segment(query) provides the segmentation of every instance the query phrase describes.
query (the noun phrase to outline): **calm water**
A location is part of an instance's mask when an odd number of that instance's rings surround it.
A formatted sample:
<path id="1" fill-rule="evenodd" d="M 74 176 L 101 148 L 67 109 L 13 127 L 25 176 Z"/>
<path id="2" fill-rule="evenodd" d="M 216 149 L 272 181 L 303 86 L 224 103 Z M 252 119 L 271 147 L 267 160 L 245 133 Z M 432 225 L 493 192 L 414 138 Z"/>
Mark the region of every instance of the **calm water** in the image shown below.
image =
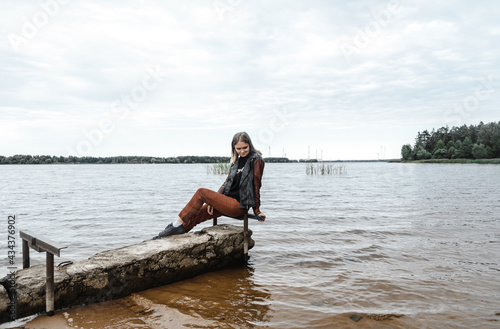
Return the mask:
<path id="1" fill-rule="evenodd" d="M 250 222 L 256 244 L 250 252 L 250 267 L 210 273 L 188 280 L 146 291 L 115 301 L 57 312 L 51 319 L 41 315 L 27 324 L 35 328 L 355 328 L 500 328 L 500 169 L 498 165 L 353 163 L 345 163 L 347 174 L 327 176 L 307 176 L 304 164 L 266 164 L 262 192 L 262 209 L 269 217 L 265 223 Z M 172 220 L 198 187 L 218 189 L 226 177 L 206 174 L 205 165 L 40 165 L 36 166 L 0 166 L 0 185 L 2 232 L 6 232 L 7 215 L 15 215 L 18 229 L 27 229 L 69 246 L 55 262 L 84 259 L 97 252 L 136 243 L 153 236 Z M 44 263 L 44 255 L 32 252 L 32 264 Z M 7 271 L 7 259 L 3 256 L 0 270 L 2 277 Z M 0 248 L 6 254 L 6 233 L 2 234 Z M 354 313 L 364 317 L 358 322 L 349 319 Z M 194 230 L 211 225 L 205 222 Z M 222 223 L 232 223 L 227 217 Z"/>

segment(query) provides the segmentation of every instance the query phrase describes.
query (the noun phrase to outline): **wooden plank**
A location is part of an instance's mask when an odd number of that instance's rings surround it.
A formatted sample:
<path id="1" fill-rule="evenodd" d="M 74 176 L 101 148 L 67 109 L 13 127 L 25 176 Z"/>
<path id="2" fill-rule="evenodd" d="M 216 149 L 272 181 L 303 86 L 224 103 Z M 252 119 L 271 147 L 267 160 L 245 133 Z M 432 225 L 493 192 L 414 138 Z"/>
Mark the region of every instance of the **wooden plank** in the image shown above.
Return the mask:
<path id="1" fill-rule="evenodd" d="M 59 245 L 54 242 L 46 238 L 42 238 L 36 237 L 31 233 L 27 231 L 20 231 L 20 237 L 24 240 L 28 241 L 29 246 L 34 249 L 40 252 L 45 251 L 60 257 L 60 250 L 68 247 Z"/>
<path id="2" fill-rule="evenodd" d="M 262 217 L 251 214 L 246 214 L 247 217 L 253 219 L 259 220 L 263 220 Z M 244 220 L 244 216 L 246 215 L 242 215 L 238 217 L 225 216 L 227 217 L 234 218 L 240 220 Z"/>
<path id="3" fill-rule="evenodd" d="M 20 231 L 19 233 L 21 238 L 24 240 L 28 241 L 28 243 L 33 244 L 34 240 L 36 240 L 32 234 L 30 232 L 26 231 Z"/>
<path id="4" fill-rule="evenodd" d="M 32 244 L 28 242 L 28 247 L 33 249 L 37 251 L 38 252 L 44 252 L 46 251 L 42 248 L 34 244 Z"/>
<path id="5" fill-rule="evenodd" d="M 23 241 L 23 245 L 24 245 L 24 241 L 26 242 L 28 247 L 33 249 L 39 252 L 43 252 L 46 251 L 42 248 L 36 245 L 36 239 L 32 234 L 27 231 L 20 231 L 20 237 L 21 237 Z"/>
<path id="6" fill-rule="evenodd" d="M 249 218 L 261 221 L 265 221 L 265 218 L 251 214 L 248 214 L 247 212 L 246 216 Z M 244 220 L 244 217 L 245 215 L 242 215 L 238 217 L 234 217 L 230 216 L 222 215 L 223 216 L 236 219 L 239 220 Z M 218 219 L 214 218 L 214 226 L 217 225 L 217 220 Z"/>
<path id="7" fill-rule="evenodd" d="M 50 240 L 45 240 L 43 241 L 37 238 L 36 243 L 37 246 L 42 248 L 49 253 L 56 255 L 59 257 L 60 257 L 60 250 L 68 247 L 66 246 L 56 246 L 55 243 Z"/>

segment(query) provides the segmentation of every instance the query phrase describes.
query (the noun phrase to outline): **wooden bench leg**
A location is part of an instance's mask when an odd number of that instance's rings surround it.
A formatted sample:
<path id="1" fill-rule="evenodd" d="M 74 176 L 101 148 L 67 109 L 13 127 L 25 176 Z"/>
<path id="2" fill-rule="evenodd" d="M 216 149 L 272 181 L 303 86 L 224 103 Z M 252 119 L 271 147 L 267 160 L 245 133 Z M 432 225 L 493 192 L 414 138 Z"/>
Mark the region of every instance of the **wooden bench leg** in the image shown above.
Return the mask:
<path id="1" fill-rule="evenodd" d="M 28 241 L 27 241 L 23 239 L 22 245 L 23 259 L 23 268 L 29 268 L 30 266 L 30 260 L 29 249 Z"/>
<path id="2" fill-rule="evenodd" d="M 248 214 L 245 214 L 244 217 L 244 246 L 243 244 L 244 250 L 244 258 L 245 264 L 248 260 Z"/>
<path id="3" fill-rule="evenodd" d="M 46 251 L 46 312 L 48 316 L 54 315 L 54 259 L 54 255 Z"/>
<path id="4" fill-rule="evenodd" d="M 244 226 L 243 247 L 244 260 L 246 264 L 247 260 L 248 262 L 248 251 L 249 247 L 248 242 L 248 220 L 249 216 L 247 212 L 246 214 L 243 215 Z M 213 221 L 213 226 L 217 225 L 217 218 L 214 218 Z"/>

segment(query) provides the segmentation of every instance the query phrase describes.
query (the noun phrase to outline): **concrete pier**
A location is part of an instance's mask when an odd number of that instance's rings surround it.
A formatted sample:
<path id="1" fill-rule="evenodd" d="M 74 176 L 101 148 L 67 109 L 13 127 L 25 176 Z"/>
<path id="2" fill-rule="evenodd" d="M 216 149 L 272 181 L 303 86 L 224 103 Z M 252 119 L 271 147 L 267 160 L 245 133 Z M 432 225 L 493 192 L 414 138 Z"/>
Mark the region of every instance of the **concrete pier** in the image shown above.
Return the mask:
<path id="1" fill-rule="evenodd" d="M 243 228 L 227 224 L 210 227 L 197 232 L 148 241 L 117 249 L 98 253 L 86 260 L 78 261 L 66 266 L 56 267 L 54 274 L 54 285 L 55 289 L 54 310 L 68 307 L 93 303 L 120 298 L 136 292 L 182 280 L 207 272 L 244 263 Z M 15 309 L 17 318 L 44 312 L 46 299 L 45 293 L 46 277 L 44 264 L 16 271 L 15 282 L 5 276 L 0 282 L 0 322 L 11 321 L 12 306 L 9 310 L 14 290 L 16 295 Z M 249 248 L 254 247 L 254 241 L 249 237 Z"/>

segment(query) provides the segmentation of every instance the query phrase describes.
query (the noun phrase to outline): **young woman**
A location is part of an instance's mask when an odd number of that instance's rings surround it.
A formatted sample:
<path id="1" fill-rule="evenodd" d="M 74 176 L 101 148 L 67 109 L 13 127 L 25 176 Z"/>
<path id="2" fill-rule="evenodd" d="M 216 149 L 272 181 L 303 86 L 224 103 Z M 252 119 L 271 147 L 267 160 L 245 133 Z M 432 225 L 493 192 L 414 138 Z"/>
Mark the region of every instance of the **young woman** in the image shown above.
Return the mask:
<path id="1" fill-rule="evenodd" d="M 234 135 L 231 144 L 231 166 L 228 176 L 218 192 L 203 188 L 198 189 L 191 199 L 179 214 L 177 219 L 170 224 L 153 239 L 157 239 L 167 236 L 188 232 L 196 225 L 207 220 L 219 217 L 223 215 L 231 217 L 237 217 L 246 213 L 251 206 L 255 215 L 265 218 L 265 214 L 260 211 L 260 192 L 262 176 L 264 168 L 264 162 L 259 151 L 255 150 L 249 135 L 245 132 L 240 132 Z"/>

